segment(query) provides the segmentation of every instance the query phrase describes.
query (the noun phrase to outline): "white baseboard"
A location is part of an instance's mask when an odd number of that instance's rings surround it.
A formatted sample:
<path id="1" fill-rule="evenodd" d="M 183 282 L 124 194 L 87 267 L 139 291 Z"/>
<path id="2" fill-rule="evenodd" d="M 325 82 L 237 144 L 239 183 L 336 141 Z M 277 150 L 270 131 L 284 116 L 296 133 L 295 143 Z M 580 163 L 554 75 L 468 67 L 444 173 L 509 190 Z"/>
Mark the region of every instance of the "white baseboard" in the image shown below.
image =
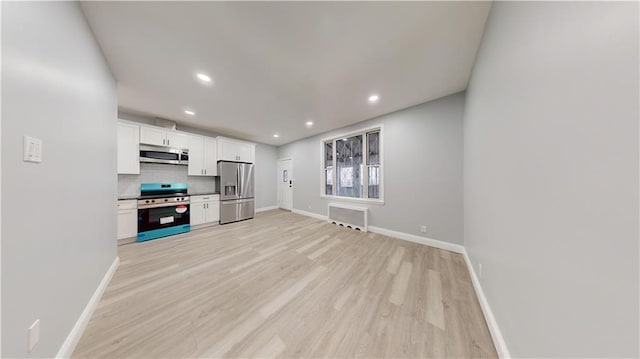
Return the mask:
<path id="1" fill-rule="evenodd" d="M 425 237 L 421 237 L 416 235 L 395 231 L 373 226 L 368 226 L 368 230 L 371 232 L 380 234 L 404 240 L 437 248 L 461 254 L 464 253 L 464 247 L 460 245 L 442 241 Z"/>
<path id="2" fill-rule="evenodd" d="M 402 232 L 395 231 L 368 225 L 368 231 L 384 235 L 395 238 L 442 249 L 461 254 L 464 253 L 464 247 L 460 245 L 424 237 L 414 235 Z M 294 208 L 291 212 L 322 220 L 328 220 L 327 216 L 300 210 Z"/>
<path id="3" fill-rule="evenodd" d="M 328 218 L 327 216 L 314 213 L 300 210 L 296 209 L 292 209 L 292 212 L 314 218 L 322 220 L 328 220 Z"/>
<path id="4" fill-rule="evenodd" d="M 280 208 L 277 206 L 267 206 L 269 207 L 264 207 L 255 209 L 256 214 L 257 213 L 272 210 Z"/>
<path id="5" fill-rule="evenodd" d="M 488 327 L 499 357 L 503 359 L 511 358 L 509 351 L 486 297 L 484 293 L 475 270 L 465 249 L 462 253 L 471 276 L 472 282 L 478 299 Z"/>
<path id="6" fill-rule="evenodd" d="M 89 322 L 102 296 L 118 267 L 119 263 L 119 257 L 116 257 L 109 268 L 84 309 L 56 356 L 56 358 L 69 358 L 73 352 Z"/>

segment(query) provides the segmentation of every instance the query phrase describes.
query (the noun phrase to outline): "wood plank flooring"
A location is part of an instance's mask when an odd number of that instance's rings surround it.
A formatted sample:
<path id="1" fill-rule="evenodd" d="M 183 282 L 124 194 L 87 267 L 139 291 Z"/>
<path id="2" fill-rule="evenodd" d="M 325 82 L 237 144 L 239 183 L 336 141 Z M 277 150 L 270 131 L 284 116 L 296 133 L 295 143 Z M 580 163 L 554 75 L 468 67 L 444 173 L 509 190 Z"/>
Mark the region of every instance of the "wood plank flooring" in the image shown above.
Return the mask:
<path id="1" fill-rule="evenodd" d="M 104 358 L 293 357 L 442 358 L 497 357 L 462 255 L 375 234 L 356 231 L 281 210 L 259 213 L 253 220 L 195 230 L 187 234 L 119 247 L 120 265 L 104 295 L 74 353 L 75 358 Z"/>

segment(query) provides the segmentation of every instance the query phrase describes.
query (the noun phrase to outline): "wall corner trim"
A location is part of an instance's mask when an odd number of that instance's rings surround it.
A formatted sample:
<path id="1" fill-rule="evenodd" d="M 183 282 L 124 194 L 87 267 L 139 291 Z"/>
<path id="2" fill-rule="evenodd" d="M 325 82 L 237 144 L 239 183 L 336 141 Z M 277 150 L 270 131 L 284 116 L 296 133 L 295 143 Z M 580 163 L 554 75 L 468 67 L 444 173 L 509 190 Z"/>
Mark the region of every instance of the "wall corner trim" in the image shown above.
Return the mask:
<path id="1" fill-rule="evenodd" d="M 280 208 L 277 206 L 266 206 L 268 207 L 263 207 L 255 209 L 256 214 L 257 213 L 272 210 Z"/>
<path id="2" fill-rule="evenodd" d="M 89 300 L 83 311 L 65 340 L 55 358 L 70 358 L 85 330 L 102 296 L 116 271 L 119 265 L 119 258 L 117 255 L 109 268 L 106 272 L 102 280 Z"/>
<path id="3" fill-rule="evenodd" d="M 499 358 L 504 359 L 511 358 L 509 351 L 486 297 L 481 286 L 480 282 L 468 255 L 465 248 L 463 250 L 463 255 L 470 274 L 475 291 L 483 313 L 494 344 L 496 348 Z"/>

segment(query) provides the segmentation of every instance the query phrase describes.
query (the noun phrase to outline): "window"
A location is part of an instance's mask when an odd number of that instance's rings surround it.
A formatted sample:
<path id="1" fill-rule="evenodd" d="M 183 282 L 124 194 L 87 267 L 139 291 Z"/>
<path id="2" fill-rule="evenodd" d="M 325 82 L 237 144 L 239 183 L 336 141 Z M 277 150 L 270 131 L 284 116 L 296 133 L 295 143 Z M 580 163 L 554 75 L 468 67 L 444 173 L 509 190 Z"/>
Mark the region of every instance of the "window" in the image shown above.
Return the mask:
<path id="1" fill-rule="evenodd" d="M 381 128 L 377 127 L 323 141 L 323 191 L 321 195 L 368 200 L 381 200 L 382 178 L 381 165 Z"/>

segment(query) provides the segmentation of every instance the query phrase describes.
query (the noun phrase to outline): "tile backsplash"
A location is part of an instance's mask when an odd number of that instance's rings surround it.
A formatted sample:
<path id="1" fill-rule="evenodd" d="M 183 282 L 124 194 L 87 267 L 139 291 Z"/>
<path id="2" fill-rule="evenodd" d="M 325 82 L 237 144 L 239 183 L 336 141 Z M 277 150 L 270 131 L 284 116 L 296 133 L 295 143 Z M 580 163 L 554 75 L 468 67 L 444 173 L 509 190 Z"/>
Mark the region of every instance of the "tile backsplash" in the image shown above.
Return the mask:
<path id="1" fill-rule="evenodd" d="M 140 194 L 140 183 L 169 183 L 186 182 L 190 193 L 203 193 L 215 191 L 215 185 L 218 177 L 187 176 L 187 166 L 172 165 L 166 164 L 140 163 L 140 175 L 118 174 L 118 196 L 136 196 Z"/>

